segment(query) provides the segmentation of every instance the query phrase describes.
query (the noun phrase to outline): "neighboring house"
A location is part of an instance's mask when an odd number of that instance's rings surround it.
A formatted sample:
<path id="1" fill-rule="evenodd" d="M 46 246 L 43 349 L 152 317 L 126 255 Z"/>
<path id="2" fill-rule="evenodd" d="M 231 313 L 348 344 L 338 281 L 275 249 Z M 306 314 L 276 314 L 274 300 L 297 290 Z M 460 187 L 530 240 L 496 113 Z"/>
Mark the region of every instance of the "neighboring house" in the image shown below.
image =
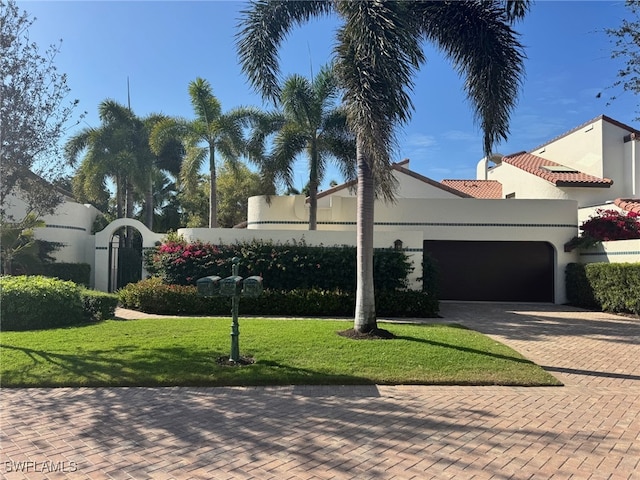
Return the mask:
<path id="1" fill-rule="evenodd" d="M 483 159 L 478 163 L 476 176 L 478 181 L 498 181 L 502 187 L 501 198 L 536 199 L 566 199 L 577 200 L 579 209 L 609 204 L 620 198 L 640 198 L 640 131 L 608 117 L 602 115 L 532 150 L 505 156 L 495 156 L 490 159 Z M 443 184 L 452 185 L 453 180 L 443 180 Z"/>
<path id="2" fill-rule="evenodd" d="M 92 231 L 93 222 L 100 213 L 96 208 L 90 205 L 76 203 L 71 194 L 51 185 L 50 188 L 56 188 L 62 197 L 62 201 L 56 208 L 53 214 L 40 217 L 45 223 L 44 227 L 35 229 L 35 238 L 41 240 L 60 243 L 62 245 L 60 249 L 52 254 L 57 262 L 82 263 L 89 263 L 93 269 L 94 257 L 94 237 Z M 8 218 L 18 221 L 22 220 L 28 212 L 28 206 L 23 193 L 17 187 L 5 200 L 4 208 Z M 47 183 L 46 181 L 29 171 L 27 175 L 38 181 Z"/>

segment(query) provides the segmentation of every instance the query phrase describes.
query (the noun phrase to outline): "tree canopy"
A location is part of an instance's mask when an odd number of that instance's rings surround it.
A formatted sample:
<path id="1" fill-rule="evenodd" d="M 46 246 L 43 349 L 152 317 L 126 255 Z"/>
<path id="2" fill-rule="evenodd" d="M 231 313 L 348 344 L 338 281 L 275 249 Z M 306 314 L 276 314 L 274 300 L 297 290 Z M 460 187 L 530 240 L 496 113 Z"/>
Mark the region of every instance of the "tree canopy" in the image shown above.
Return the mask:
<path id="1" fill-rule="evenodd" d="M 612 52 L 612 58 L 618 58 L 624 60 L 625 64 L 617 73 L 618 80 L 613 84 L 612 88 L 622 88 L 623 91 L 638 95 L 640 94 L 640 0 L 626 0 L 625 5 L 629 10 L 630 17 L 623 20 L 620 26 L 616 28 L 606 29 L 606 33 L 609 35 L 614 43 L 614 48 Z M 635 120 L 640 120 L 640 101 L 636 105 L 636 112 L 638 115 Z M 611 100 L 615 100 L 615 95 Z"/>
<path id="2" fill-rule="evenodd" d="M 21 11 L 14 0 L 0 0 L 0 215 L 5 216 L 8 197 L 19 188 L 31 211 L 40 214 L 51 212 L 61 199 L 55 190 L 27 173 L 32 172 L 48 180 L 52 180 L 64 172 L 64 162 L 59 153 L 59 141 L 72 117 L 77 100 L 68 101 L 69 88 L 65 74 L 58 72 L 54 62 L 61 44 L 49 46 L 45 51 L 41 51 L 36 43 L 30 40 L 28 31 L 34 21 L 26 11 Z"/>

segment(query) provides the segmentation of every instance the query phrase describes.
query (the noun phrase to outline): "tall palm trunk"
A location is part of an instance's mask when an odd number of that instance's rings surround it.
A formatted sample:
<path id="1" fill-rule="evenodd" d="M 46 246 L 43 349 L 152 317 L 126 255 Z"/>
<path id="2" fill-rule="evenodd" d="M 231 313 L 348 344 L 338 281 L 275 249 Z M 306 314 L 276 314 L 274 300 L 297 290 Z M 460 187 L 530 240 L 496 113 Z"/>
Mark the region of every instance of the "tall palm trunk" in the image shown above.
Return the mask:
<path id="1" fill-rule="evenodd" d="M 149 176 L 149 184 L 147 189 L 145 193 L 145 225 L 149 230 L 153 230 L 154 205 L 153 196 L 153 173 L 150 169 Z"/>
<path id="2" fill-rule="evenodd" d="M 317 202 L 318 180 L 318 153 L 316 141 L 312 142 L 310 155 L 311 155 L 309 185 L 309 203 L 310 207 L 309 212 L 309 230 L 317 230 Z"/>
<path id="3" fill-rule="evenodd" d="M 128 179 L 126 182 L 126 218 L 133 218 L 134 196 L 134 187 Z M 133 248 L 133 229 L 130 227 L 126 227 L 126 248 Z"/>
<path id="4" fill-rule="evenodd" d="M 209 228 L 218 228 L 217 213 L 217 179 L 215 163 L 215 155 L 214 153 L 215 145 L 210 143 L 209 145 L 210 181 L 209 204 Z"/>
<path id="5" fill-rule="evenodd" d="M 361 146 L 361 140 L 357 138 L 357 165 L 358 171 L 357 206 L 357 282 L 354 329 L 360 333 L 367 333 L 377 328 L 373 274 L 374 208 L 375 194 L 373 172 L 370 164 L 371 160 L 366 157 Z"/>

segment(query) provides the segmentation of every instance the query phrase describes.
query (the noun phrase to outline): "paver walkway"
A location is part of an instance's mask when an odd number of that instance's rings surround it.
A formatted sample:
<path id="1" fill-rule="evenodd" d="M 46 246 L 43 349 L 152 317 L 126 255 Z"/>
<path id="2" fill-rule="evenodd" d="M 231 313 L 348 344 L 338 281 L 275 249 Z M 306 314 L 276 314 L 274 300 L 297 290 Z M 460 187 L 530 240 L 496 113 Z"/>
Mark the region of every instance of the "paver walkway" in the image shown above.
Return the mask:
<path id="1" fill-rule="evenodd" d="M 177 479 L 465 479 L 640 479 L 640 320 L 558 306 L 443 303 L 441 321 L 460 323 L 493 336 L 549 370 L 567 386 L 546 388 L 387 386 L 243 388 L 157 388 L 3 389 L 1 393 L 0 477 L 4 478 Z"/>

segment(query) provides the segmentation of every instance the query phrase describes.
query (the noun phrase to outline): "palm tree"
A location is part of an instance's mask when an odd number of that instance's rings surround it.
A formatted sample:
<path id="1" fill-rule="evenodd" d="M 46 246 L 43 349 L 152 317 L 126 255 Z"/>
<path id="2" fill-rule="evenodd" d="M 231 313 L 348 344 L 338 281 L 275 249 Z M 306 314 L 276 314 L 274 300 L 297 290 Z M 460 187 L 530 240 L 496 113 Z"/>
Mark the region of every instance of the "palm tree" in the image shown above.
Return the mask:
<path id="1" fill-rule="evenodd" d="M 70 165 L 75 166 L 81 154 L 85 153 L 79 168 L 83 175 L 83 186 L 87 192 L 95 191 L 97 185 L 103 186 L 108 179 L 112 180 L 116 188 L 116 202 L 117 218 L 131 217 L 133 212 L 133 182 L 139 179 L 141 166 L 138 160 L 145 145 L 144 138 L 141 140 L 139 133 L 143 128 L 142 122 L 132 113 L 130 109 L 112 100 L 104 100 L 99 106 L 99 115 L 102 125 L 98 128 L 91 127 L 84 129 L 70 138 L 65 145 L 65 156 Z"/>
<path id="2" fill-rule="evenodd" d="M 496 141 L 507 137 L 510 114 L 515 104 L 524 69 L 524 52 L 511 23 L 525 15 L 529 7 L 529 0 L 391 1 L 357 1 L 325 0 L 293 2 L 284 0 L 255 0 L 242 13 L 237 42 L 242 67 L 252 84 L 267 98 L 275 100 L 280 94 L 278 78 L 278 47 L 293 27 L 314 17 L 336 13 L 342 22 L 336 33 L 334 50 L 338 84 L 343 89 L 348 123 L 356 137 L 358 180 L 357 205 L 357 287 L 354 329 L 362 334 L 377 330 L 373 281 L 373 241 L 375 188 L 379 188 L 385 198 L 393 198 L 390 163 L 396 128 L 409 119 L 413 109 L 411 94 L 414 74 L 424 61 L 423 41 L 428 40 L 440 48 L 466 80 L 465 88 L 476 117 L 484 131 L 484 150 L 488 154 Z"/>
<path id="3" fill-rule="evenodd" d="M 293 164 L 302 152 L 306 153 L 308 160 L 309 176 L 308 187 L 309 205 L 309 230 L 317 230 L 317 192 L 325 174 L 327 159 L 334 158 L 344 177 L 348 179 L 355 178 L 355 141 L 346 124 L 346 113 L 344 109 L 332 106 L 339 90 L 332 69 L 324 67 L 311 82 L 300 75 L 291 75 L 285 81 L 281 89 L 280 101 L 283 111 L 282 121 L 278 125 L 275 134 L 273 151 L 260 165 L 264 171 L 271 171 L 271 176 L 277 180 L 282 180 L 289 189 L 293 188 Z"/>
<path id="4" fill-rule="evenodd" d="M 208 158 L 210 179 L 209 206 L 209 228 L 218 227 L 217 214 L 216 168 L 216 152 L 219 152 L 224 159 L 230 162 L 235 162 L 244 150 L 243 127 L 247 114 L 247 109 L 238 108 L 223 114 L 220 102 L 213 94 L 210 83 L 200 77 L 189 83 L 189 94 L 196 117 L 193 121 L 169 118 L 159 122 L 154 128 L 151 135 L 151 146 L 157 152 L 165 144 L 168 138 L 182 137 L 185 145 L 185 156 L 181 173 L 181 180 L 189 191 L 195 191 L 199 172 L 204 160 Z"/>
<path id="5" fill-rule="evenodd" d="M 143 197 L 144 224 L 152 230 L 154 205 L 152 180 L 158 169 L 177 175 L 182 159 L 182 144 L 175 139 L 168 139 L 157 152 L 152 152 L 149 142 L 150 132 L 154 125 L 166 119 L 164 115 L 152 114 L 142 119 L 138 118 L 130 109 L 112 100 L 104 100 L 99 106 L 99 115 L 102 125 L 98 128 L 86 128 L 70 138 L 65 145 L 65 154 L 68 162 L 72 165 L 76 164 L 81 154 L 85 153 L 74 178 L 74 192 L 81 198 L 85 198 L 95 204 L 105 205 L 106 181 L 112 180 L 116 187 L 116 218 L 132 218 L 137 197 Z"/>

